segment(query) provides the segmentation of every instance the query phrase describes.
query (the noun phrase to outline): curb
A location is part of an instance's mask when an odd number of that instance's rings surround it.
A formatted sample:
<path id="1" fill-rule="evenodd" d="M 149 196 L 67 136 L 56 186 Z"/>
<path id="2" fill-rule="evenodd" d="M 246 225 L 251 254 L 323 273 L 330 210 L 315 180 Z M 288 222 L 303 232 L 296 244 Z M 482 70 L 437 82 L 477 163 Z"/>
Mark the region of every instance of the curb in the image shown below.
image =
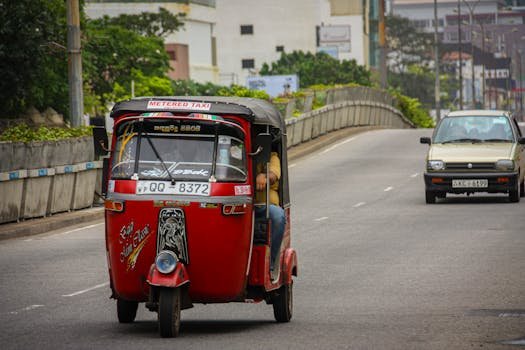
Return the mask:
<path id="1" fill-rule="evenodd" d="M 0 241 L 10 239 L 41 234 L 50 231 L 61 229 L 66 227 L 88 222 L 104 220 L 104 207 L 95 207 L 92 208 L 57 214 L 48 217 L 32 219 L 15 223 L 9 223 L 0 225 Z M 288 153 L 288 162 L 296 160 L 313 153 L 320 148 L 327 146 L 352 135 L 362 133 L 367 131 L 381 129 L 381 127 L 373 127 L 368 126 L 364 127 L 350 127 L 346 128 L 320 136 L 308 142 L 289 148 Z"/>
<path id="2" fill-rule="evenodd" d="M 57 214 L 47 217 L 27 220 L 16 223 L 11 223 L 0 225 L 0 241 L 15 238 L 36 235 L 83 223 L 101 220 L 104 218 L 104 207 L 95 207 L 76 211 Z"/>

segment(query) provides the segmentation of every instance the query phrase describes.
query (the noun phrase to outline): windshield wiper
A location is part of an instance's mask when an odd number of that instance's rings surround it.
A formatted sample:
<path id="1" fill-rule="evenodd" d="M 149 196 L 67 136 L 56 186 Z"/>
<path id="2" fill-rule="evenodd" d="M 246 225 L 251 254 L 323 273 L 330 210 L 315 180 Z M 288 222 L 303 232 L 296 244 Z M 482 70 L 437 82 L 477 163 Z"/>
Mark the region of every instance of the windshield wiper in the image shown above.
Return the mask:
<path id="1" fill-rule="evenodd" d="M 458 139 L 450 140 L 442 142 L 442 144 L 453 143 L 464 143 L 468 142 L 475 143 L 480 143 L 484 141 L 480 139 L 466 138 L 460 138 L 462 139 Z"/>
<path id="2" fill-rule="evenodd" d="M 176 181 L 175 180 L 165 163 L 159 153 L 157 149 L 154 145 L 149 136 L 147 132 L 143 132 L 142 130 L 141 135 L 144 135 L 149 144 L 158 160 L 159 160 L 167 173 L 170 179 L 172 184 L 174 185 Z"/>
<path id="3" fill-rule="evenodd" d="M 485 139 L 484 142 L 502 142 L 509 143 L 513 141 L 508 139 L 493 138 L 491 139 Z"/>

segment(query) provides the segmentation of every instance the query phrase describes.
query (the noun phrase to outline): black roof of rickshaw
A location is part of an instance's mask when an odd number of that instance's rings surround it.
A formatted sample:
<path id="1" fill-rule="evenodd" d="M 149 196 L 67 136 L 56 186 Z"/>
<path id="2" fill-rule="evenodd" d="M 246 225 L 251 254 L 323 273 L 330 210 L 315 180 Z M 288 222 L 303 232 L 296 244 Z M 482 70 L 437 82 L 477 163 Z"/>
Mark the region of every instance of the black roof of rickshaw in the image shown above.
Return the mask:
<path id="1" fill-rule="evenodd" d="M 286 125 L 279 111 L 273 104 L 268 101 L 259 99 L 242 97 L 196 96 L 171 96 L 167 97 L 145 97 L 135 98 L 117 103 L 113 108 L 110 115 L 114 118 L 126 113 L 133 112 L 161 112 L 166 111 L 178 113 L 179 112 L 197 112 L 193 110 L 183 109 L 168 109 L 156 108 L 154 111 L 148 108 L 149 101 L 184 101 L 206 103 L 211 103 L 210 109 L 205 111 L 198 111 L 201 113 L 207 113 L 215 115 L 236 115 L 244 118 L 255 124 L 265 125 L 269 125 L 282 130 L 286 130 Z"/>

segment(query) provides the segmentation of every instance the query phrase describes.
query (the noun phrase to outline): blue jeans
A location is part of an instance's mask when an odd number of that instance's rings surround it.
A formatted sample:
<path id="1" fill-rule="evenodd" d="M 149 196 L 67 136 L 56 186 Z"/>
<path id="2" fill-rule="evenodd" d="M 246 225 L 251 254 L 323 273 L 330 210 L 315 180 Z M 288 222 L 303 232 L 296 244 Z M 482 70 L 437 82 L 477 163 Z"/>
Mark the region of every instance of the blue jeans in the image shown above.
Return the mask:
<path id="1" fill-rule="evenodd" d="M 271 222 L 271 265 L 272 267 L 279 252 L 285 228 L 286 219 L 284 209 L 279 206 L 273 205 L 271 204 L 269 208 L 269 214 Z M 265 217 L 266 213 L 266 206 L 255 206 L 255 215 L 258 217 Z"/>

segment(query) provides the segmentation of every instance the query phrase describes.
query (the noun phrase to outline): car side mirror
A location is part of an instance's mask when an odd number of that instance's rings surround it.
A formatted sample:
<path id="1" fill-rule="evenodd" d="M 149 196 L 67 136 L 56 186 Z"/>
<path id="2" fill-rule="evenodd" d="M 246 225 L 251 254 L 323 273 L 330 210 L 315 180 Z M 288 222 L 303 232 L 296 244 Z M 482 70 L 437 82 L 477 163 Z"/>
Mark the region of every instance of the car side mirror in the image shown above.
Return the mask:
<path id="1" fill-rule="evenodd" d="M 271 150 L 272 138 L 271 134 L 265 133 L 261 133 L 256 136 L 253 149 L 253 153 L 249 154 L 255 158 L 256 163 L 266 163 L 270 160 Z"/>
<path id="2" fill-rule="evenodd" d="M 521 137 L 519 138 L 518 139 L 518 143 L 523 145 L 524 143 L 525 145 L 525 137 Z"/>
<path id="3" fill-rule="evenodd" d="M 431 138 L 429 137 L 421 137 L 420 139 L 420 143 L 422 144 L 426 144 L 430 145 L 431 143 Z"/>

